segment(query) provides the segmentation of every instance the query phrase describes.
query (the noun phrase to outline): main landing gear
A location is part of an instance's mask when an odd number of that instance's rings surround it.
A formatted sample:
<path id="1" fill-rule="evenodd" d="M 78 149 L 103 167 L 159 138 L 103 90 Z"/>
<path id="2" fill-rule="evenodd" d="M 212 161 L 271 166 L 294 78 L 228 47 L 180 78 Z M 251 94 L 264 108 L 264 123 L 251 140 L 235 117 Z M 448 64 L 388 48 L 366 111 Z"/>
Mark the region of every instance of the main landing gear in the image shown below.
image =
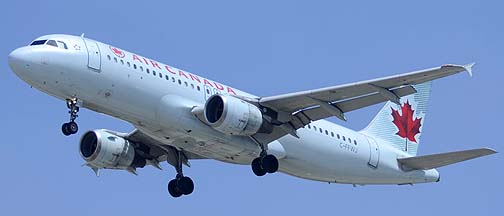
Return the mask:
<path id="1" fill-rule="evenodd" d="M 177 153 L 177 163 L 175 167 L 177 172 L 176 178 L 170 181 L 168 185 L 168 191 L 172 197 L 176 198 L 181 196 L 183 195 L 187 195 L 191 194 L 194 190 L 194 184 L 191 178 L 188 177 L 183 175 L 182 168 L 182 154 L 179 150 Z"/>
<path id="2" fill-rule="evenodd" d="M 279 165 L 278 160 L 274 155 L 268 154 L 267 153 L 264 147 L 261 145 L 262 150 L 260 154 L 260 157 L 254 159 L 251 164 L 252 170 L 256 176 L 263 176 L 267 173 L 274 173 L 278 171 Z"/>
<path id="3" fill-rule="evenodd" d="M 79 112 L 79 108 L 77 105 L 77 99 L 75 98 L 71 98 L 73 99 L 67 99 L 66 102 L 67 106 L 69 110 L 68 112 L 70 116 L 70 121 L 66 123 L 63 124 L 61 129 L 64 135 L 67 136 L 74 134 L 78 132 L 78 126 L 75 120 L 78 116 L 77 113 Z"/>

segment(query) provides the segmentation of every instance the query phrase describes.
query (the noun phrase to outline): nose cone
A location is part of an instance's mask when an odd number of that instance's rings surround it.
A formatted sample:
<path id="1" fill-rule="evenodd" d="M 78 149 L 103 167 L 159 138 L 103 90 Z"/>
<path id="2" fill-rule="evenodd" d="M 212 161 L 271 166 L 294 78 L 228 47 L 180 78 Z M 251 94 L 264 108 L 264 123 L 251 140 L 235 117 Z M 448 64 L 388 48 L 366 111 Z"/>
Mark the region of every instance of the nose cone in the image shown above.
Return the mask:
<path id="1" fill-rule="evenodd" d="M 11 68 L 16 74 L 21 75 L 19 74 L 24 72 L 23 71 L 29 70 L 31 66 L 35 61 L 33 54 L 32 56 L 32 51 L 27 47 L 23 47 L 16 49 L 9 54 L 8 57 L 8 63 Z"/>
<path id="2" fill-rule="evenodd" d="M 20 48 L 13 50 L 8 56 L 8 60 L 10 65 L 11 63 L 16 61 L 22 58 L 23 54 L 23 52 L 21 48 Z"/>
<path id="3" fill-rule="evenodd" d="M 24 60 L 24 56 L 28 55 L 27 54 L 26 51 L 23 51 L 27 49 L 18 48 L 11 52 L 8 56 L 8 63 L 12 70 L 16 71 L 21 64 L 22 64 Z"/>

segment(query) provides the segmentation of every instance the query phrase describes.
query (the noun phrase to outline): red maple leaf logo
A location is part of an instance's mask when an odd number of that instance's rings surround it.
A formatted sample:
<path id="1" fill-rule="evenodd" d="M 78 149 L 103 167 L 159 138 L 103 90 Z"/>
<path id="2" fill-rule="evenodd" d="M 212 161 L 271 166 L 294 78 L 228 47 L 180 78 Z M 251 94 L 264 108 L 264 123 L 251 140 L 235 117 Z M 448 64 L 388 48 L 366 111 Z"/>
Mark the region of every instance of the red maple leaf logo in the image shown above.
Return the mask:
<path id="1" fill-rule="evenodd" d="M 119 49 L 114 47 L 110 47 L 110 48 L 115 55 L 121 58 L 125 57 L 125 53 Z"/>
<path id="2" fill-rule="evenodd" d="M 399 130 L 396 134 L 403 138 L 406 138 L 411 141 L 416 143 L 418 141 L 414 138 L 416 134 L 420 133 L 421 122 L 421 118 L 417 118 L 413 119 L 414 117 L 413 116 L 414 110 L 412 110 L 411 106 L 408 101 L 401 106 L 402 114 L 401 116 L 398 111 L 399 110 L 395 110 L 391 107 L 392 110 L 393 122 Z"/>

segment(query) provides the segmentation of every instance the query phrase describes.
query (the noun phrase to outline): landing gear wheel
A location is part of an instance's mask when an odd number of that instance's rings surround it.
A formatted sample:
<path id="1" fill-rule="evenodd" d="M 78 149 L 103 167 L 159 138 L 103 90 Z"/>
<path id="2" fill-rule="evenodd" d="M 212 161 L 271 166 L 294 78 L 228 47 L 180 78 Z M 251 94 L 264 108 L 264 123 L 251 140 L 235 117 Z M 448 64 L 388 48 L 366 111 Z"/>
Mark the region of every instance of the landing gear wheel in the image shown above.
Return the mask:
<path id="1" fill-rule="evenodd" d="M 69 123 L 64 123 L 62 126 L 62 133 L 66 136 L 68 136 L 74 134 L 78 132 L 78 127 L 77 123 L 73 122 L 67 122 Z"/>
<path id="2" fill-rule="evenodd" d="M 260 158 L 256 158 L 252 161 L 252 165 L 251 163 L 252 170 L 256 176 L 264 176 L 267 172 L 267 171 L 263 169 Z"/>
<path id="3" fill-rule="evenodd" d="M 259 157 L 254 159 L 251 164 L 252 170 L 256 176 L 263 176 L 267 173 L 274 173 L 278 171 L 279 165 L 278 159 L 273 155 L 266 155 L 265 153 L 265 156 Z"/>
<path id="4" fill-rule="evenodd" d="M 178 178 L 177 185 L 178 187 L 180 192 L 184 195 L 188 195 L 192 193 L 194 190 L 194 184 L 191 178 L 187 177 L 183 177 L 179 179 Z"/>
<path id="5" fill-rule="evenodd" d="M 67 124 L 67 128 L 68 132 L 70 132 L 72 134 L 76 134 L 78 131 L 78 126 L 76 122 L 68 122 L 70 123 L 65 123 Z"/>
<path id="6" fill-rule="evenodd" d="M 63 123 L 61 128 L 62 132 L 65 136 L 68 136 L 72 134 L 72 132 L 71 134 L 68 130 L 68 123 Z"/>
<path id="7" fill-rule="evenodd" d="M 177 183 L 177 181 L 178 180 L 174 179 L 170 181 L 168 185 L 168 190 L 171 196 L 175 198 L 179 197 L 183 195 L 179 190 Z"/>
<path id="8" fill-rule="evenodd" d="M 266 155 L 266 156 L 262 158 L 261 163 L 264 170 L 269 173 L 274 173 L 278 170 L 279 164 L 277 158 L 273 155 Z"/>

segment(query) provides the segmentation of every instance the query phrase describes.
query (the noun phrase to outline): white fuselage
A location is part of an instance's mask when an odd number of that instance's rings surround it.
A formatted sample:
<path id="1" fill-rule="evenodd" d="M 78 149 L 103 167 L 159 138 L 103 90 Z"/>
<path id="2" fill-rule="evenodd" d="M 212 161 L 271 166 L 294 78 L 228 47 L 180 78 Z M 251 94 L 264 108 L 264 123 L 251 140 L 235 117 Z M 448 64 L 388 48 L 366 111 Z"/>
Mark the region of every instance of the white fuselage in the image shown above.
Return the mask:
<path id="1" fill-rule="evenodd" d="M 229 94 L 252 98 L 256 96 L 173 67 L 86 38 L 66 35 L 47 35 L 37 39 L 52 39 L 64 41 L 69 49 L 63 49 L 46 45 L 21 47 L 11 53 L 9 61 L 12 68 L 19 77 L 34 87 L 46 93 L 61 99 L 77 97 L 83 107 L 127 121 L 146 134 L 167 145 L 171 145 L 207 158 L 238 164 L 248 164 L 260 153 L 260 148 L 247 137 L 226 135 L 203 123 L 191 113 L 191 108 L 204 106 L 207 98 L 214 94 Z M 269 152 L 277 156 L 280 164 L 279 170 L 285 173 L 303 178 L 327 182 L 359 184 L 406 184 L 438 181 L 439 175 L 436 170 L 427 170 L 403 171 L 397 162 L 397 158 L 410 156 L 408 154 L 357 132 L 321 119 L 298 130 L 299 138 L 287 135 L 269 144 Z M 93 50 L 93 44 L 99 48 Z"/>

